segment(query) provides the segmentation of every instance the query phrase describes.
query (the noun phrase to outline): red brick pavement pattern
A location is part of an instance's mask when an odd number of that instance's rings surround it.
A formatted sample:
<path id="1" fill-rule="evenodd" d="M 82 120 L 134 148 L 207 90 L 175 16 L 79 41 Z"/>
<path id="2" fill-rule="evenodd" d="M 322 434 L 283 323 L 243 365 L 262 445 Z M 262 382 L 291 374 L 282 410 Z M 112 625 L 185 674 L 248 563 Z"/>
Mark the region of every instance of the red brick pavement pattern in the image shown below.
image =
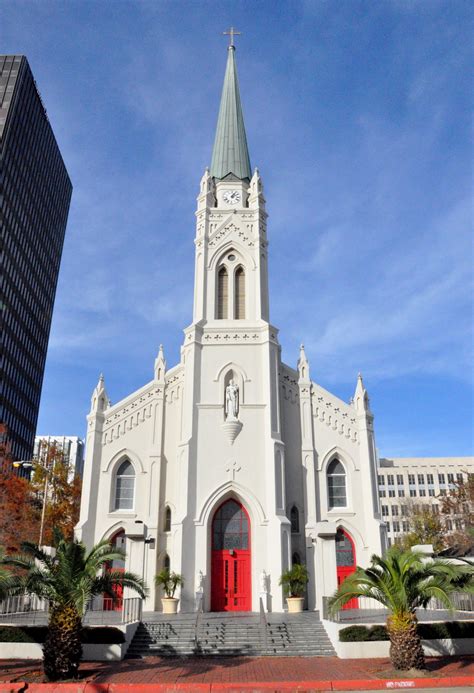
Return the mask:
<path id="1" fill-rule="evenodd" d="M 83 679 L 110 683 L 155 683 L 206 684 L 260 682 L 309 681 L 331 681 L 353 679 L 369 679 L 392 678 L 393 672 L 389 659 L 372 659 L 344 660 L 333 657 L 323 658 L 269 658 L 171 658 L 150 657 L 143 659 L 132 659 L 119 662 L 86 662 L 81 665 L 81 675 Z M 460 676 L 470 676 L 474 678 L 474 657 L 427 658 L 428 676 L 433 677 Z M 0 681 L 40 680 L 41 661 L 0 660 Z"/>

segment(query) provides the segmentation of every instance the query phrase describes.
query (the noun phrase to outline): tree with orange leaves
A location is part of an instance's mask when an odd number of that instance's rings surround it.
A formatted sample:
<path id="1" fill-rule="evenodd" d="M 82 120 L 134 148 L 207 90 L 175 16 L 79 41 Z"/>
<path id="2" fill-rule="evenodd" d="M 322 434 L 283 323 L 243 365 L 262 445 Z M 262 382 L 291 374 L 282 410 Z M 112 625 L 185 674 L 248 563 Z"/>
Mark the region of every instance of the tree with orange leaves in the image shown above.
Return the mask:
<path id="1" fill-rule="evenodd" d="M 44 510 L 44 523 L 41 541 L 41 545 L 56 545 L 58 535 L 68 541 L 73 540 L 74 528 L 79 518 L 80 501 L 82 482 L 81 478 L 75 474 L 63 452 L 62 448 L 55 443 L 46 440 L 40 442 L 37 459 L 33 460 L 32 489 Z M 39 542 L 39 535 L 35 540 Z"/>
<path id="2" fill-rule="evenodd" d="M 0 544 L 7 553 L 14 553 L 19 551 L 24 541 L 30 541 L 37 536 L 40 518 L 40 508 L 27 479 L 19 477 L 13 464 L 8 437 L 8 431 L 5 425 L 1 423 L 0 428 Z"/>

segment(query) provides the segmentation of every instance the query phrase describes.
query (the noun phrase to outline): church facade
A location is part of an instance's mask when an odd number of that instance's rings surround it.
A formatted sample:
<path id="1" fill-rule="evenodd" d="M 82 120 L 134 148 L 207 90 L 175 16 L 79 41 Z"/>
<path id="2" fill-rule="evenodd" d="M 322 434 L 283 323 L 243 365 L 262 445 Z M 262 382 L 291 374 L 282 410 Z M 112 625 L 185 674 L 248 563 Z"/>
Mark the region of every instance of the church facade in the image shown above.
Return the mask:
<path id="1" fill-rule="evenodd" d="M 295 368 L 282 363 L 277 328 L 270 323 L 267 257 L 267 215 L 262 180 L 257 169 L 251 171 L 235 63 L 235 47 L 230 45 L 211 165 L 201 178 L 196 213 L 194 306 L 192 324 L 185 329 L 179 364 L 168 369 L 162 346 L 157 354 L 152 380 L 117 404 L 110 405 L 102 375 L 94 391 L 88 418 L 81 515 L 76 534 L 89 546 L 104 538 L 127 548 L 126 568 L 143 576 L 151 590 L 144 609 L 161 610 L 161 592 L 152 588 L 154 575 L 165 566 L 184 576 L 180 595 L 180 610 L 193 611 L 201 598 L 204 611 L 259 611 L 260 599 L 267 610 L 284 611 L 285 602 L 278 578 L 295 562 L 305 563 L 310 573 L 306 603 L 308 610 L 321 609 L 323 597 L 331 595 L 340 581 L 358 565 L 367 565 L 371 555 L 386 549 L 386 535 L 379 505 L 373 419 L 362 378 L 358 376 L 353 399 L 347 404 L 312 381 L 303 345 Z"/>

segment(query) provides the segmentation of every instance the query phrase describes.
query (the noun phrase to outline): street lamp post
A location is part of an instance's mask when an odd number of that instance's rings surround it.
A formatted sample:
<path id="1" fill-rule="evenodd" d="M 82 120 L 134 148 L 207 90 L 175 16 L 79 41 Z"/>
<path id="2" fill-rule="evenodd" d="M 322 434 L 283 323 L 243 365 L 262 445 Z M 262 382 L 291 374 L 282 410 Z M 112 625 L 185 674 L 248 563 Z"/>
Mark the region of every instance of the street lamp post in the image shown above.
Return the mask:
<path id="1" fill-rule="evenodd" d="M 45 477 L 43 493 L 42 506 L 41 518 L 38 545 L 40 548 L 42 543 L 43 539 L 45 519 L 47 500 L 47 496 L 49 483 L 50 469 L 46 466 L 41 464 L 36 459 L 35 462 L 38 466 L 42 468 L 45 473 Z M 33 462 L 27 461 L 18 461 L 12 463 L 15 468 L 33 469 Z"/>

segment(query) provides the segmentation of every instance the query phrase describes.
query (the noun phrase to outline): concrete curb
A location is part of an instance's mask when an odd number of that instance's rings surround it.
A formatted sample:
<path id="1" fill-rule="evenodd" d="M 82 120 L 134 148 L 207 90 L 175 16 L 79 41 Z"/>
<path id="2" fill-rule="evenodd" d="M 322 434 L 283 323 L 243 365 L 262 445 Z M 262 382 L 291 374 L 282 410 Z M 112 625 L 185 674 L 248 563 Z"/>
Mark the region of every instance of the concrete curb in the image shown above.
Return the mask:
<path id="1" fill-rule="evenodd" d="M 388 690 L 398 690 L 432 688 L 446 689 L 450 687 L 474 687 L 474 676 L 449 676 L 440 678 L 404 679 L 382 679 L 295 681 L 211 683 L 102 683 L 88 682 L 66 683 L 34 683 L 18 682 L 12 683 L 0 682 L 0 693 L 14 693 L 18 691 L 25 693 L 172 693 L 180 691 L 189 691 L 193 693 L 238 693 L 244 691 L 255 693 L 278 693 L 282 691 L 304 691 L 308 693 L 315 691 Z"/>

